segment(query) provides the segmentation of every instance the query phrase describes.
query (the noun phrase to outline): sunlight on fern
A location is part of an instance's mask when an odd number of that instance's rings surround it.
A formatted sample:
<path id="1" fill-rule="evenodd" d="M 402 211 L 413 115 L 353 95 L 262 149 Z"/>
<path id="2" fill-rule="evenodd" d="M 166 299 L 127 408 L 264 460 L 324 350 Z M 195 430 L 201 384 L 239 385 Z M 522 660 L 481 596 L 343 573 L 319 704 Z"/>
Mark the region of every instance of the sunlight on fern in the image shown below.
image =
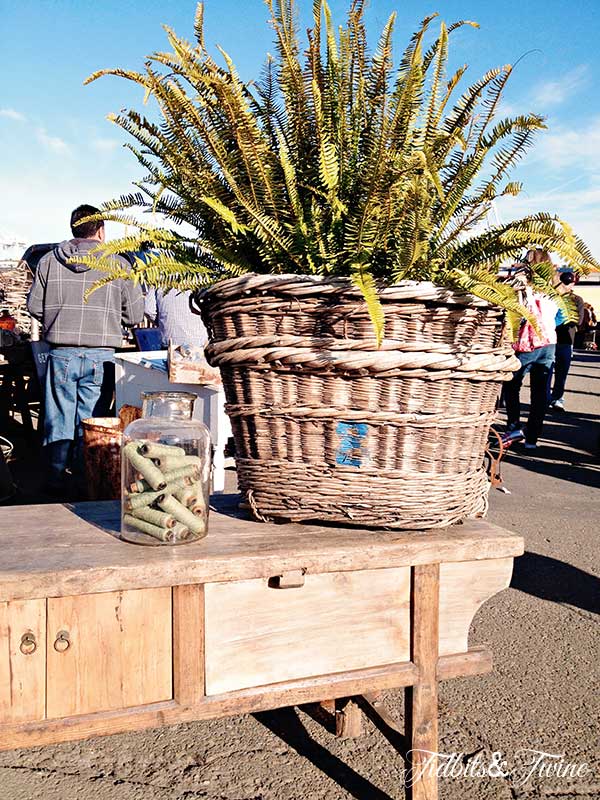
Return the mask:
<path id="1" fill-rule="evenodd" d="M 511 65 L 495 68 L 458 94 L 467 68 L 463 66 L 447 77 L 448 49 L 453 32 L 474 22 L 441 23 L 428 48 L 437 15 L 425 17 L 394 70 L 392 54 L 395 14 L 391 15 L 372 54 L 367 48 L 363 0 L 352 1 L 345 24 L 337 29 L 325 0 L 313 0 L 313 25 L 305 45 L 299 38 L 294 0 L 266 0 L 275 34 L 276 56 L 268 58 L 260 80 L 247 84 L 241 80 L 228 53 L 219 48 L 220 65 L 207 51 L 203 36 L 203 5 L 197 5 L 194 45 L 164 26 L 171 51 L 150 55 L 142 72 L 109 68 L 95 73 L 86 82 L 110 74 L 139 84 L 160 110 L 158 123 L 132 109 L 109 117 L 137 142 L 129 147 L 147 173 L 137 192 L 103 204 L 102 218 L 138 227 L 138 233 L 112 243 L 95 265 L 110 277 L 119 277 L 109 256 L 120 251 L 136 251 L 149 241 L 155 250 L 150 258 L 136 261 L 131 273 L 134 279 L 165 288 L 194 288 L 247 272 L 348 276 L 364 295 L 379 339 L 383 336 L 384 321 L 377 288 L 402 280 L 426 280 L 467 292 L 501 306 L 515 316 L 524 314 L 516 290 L 497 279 L 498 266 L 536 244 L 557 254 L 579 273 L 599 266 L 585 245 L 566 223 L 546 213 L 479 231 L 496 197 L 518 194 L 522 186 L 506 177 L 531 146 L 536 132 L 545 127 L 543 118 L 533 113 L 497 120 L 498 105 L 512 70 Z M 536 287 L 553 295 L 552 274 L 536 273 Z M 139 225 L 140 211 L 161 215 L 163 226 Z M 195 232 L 187 236 L 178 232 L 181 223 L 188 223 Z"/>

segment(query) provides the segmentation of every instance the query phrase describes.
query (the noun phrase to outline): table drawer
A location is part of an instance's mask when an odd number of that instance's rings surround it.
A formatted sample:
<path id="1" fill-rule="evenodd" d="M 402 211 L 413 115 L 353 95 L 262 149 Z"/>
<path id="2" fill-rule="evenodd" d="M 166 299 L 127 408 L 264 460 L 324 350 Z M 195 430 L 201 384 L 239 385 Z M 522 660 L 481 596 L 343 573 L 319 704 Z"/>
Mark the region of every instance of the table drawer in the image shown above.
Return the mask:
<path id="1" fill-rule="evenodd" d="M 272 588 L 266 578 L 226 583 L 208 583 L 205 587 L 206 694 L 212 695 L 240 689 L 314 676 L 408 661 L 410 656 L 409 626 L 410 567 L 306 575 L 304 586 L 287 589 Z"/>

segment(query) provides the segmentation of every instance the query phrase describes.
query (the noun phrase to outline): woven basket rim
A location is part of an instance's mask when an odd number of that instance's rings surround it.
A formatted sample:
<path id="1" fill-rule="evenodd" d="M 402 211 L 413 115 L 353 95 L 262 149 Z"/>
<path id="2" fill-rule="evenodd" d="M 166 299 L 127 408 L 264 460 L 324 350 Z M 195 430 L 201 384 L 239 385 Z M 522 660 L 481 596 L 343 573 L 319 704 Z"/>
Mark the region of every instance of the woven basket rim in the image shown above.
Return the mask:
<path id="1" fill-rule="evenodd" d="M 199 302 L 206 298 L 216 299 L 217 296 L 224 299 L 246 294 L 271 292 L 297 298 L 329 294 L 362 299 L 361 291 L 347 278 L 336 278 L 298 274 L 266 275 L 248 273 L 239 277 L 225 279 L 197 292 Z M 421 301 L 433 301 L 446 304 L 487 308 L 498 308 L 488 302 L 467 293 L 462 293 L 437 285 L 429 281 L 411 281 L 405 280 L 390 286 L 379 283 L 379 296 L 382 301 L 410 300 Z"/>

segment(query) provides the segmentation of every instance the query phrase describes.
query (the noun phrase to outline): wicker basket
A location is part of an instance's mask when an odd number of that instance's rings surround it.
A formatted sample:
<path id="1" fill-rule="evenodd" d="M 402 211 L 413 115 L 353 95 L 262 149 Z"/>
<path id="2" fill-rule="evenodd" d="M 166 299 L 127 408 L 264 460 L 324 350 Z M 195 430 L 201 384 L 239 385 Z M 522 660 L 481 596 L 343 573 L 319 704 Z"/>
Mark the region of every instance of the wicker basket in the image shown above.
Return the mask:
<path id="1" fill-rule="evenodd" d="M 323 280 L 307 276 L 249 276 L 220 282 L 199 295 L 198 302 L 211 340 L 206 352 L 210 363 L 220 368 L 235 440 L 238 480 L 257 517 L 266 519 L 309 520 L 410 529 L 438 527 L 486 512 L 488 484 L 482 460 L 501 382 L 520 366 L 510 347 L 502 343 L 502 311 L 483 302 L 424 283 L 404 283 L 381 291 L 386 321 L 384 344 L 378 350 L 364 301 L 346 280 Z"/>

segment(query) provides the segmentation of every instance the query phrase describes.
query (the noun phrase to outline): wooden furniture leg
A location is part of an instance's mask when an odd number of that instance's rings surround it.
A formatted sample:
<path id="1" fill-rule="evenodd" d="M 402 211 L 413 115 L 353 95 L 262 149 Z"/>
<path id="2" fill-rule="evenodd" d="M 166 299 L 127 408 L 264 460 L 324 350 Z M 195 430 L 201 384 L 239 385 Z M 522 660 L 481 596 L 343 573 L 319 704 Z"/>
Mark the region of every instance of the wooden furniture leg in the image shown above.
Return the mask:
<path id="1" fill-rule="evenodd" d="M 399 724 L 389 711 L 383 702 L 379 699 L 381 692 L 374 692 L 372 693 L 367 693 L 362 696 L 363 700 L 374 714 L 390 729 L 395 733 L 402 734 L 403 732 Z"/>
<path id="2" fill-rule="evenodd" d="M 438 740 L 438 696 L 437 669 L 439 642 L 439 563 L 413 567 L 411 594 L 411 650 L 412 660 L 418 670 L 418 681 L 405 691 L 406 738 L 409 749 L 407 768 L 407 800 L 438 800 L 437 764 Z"/>
<path id="3" fill-rule="evenodd" d="M 355 701 L 351 698 L 345 698 L 336 702 L 336 712 L 335 716 L 336 726 L 336 736 L 339 738 L 359 738 L 362 734 L 362 714 L 361 710 Z"/>
<path id="4" fill-rule="evenodd" d="M 402 723 L 398 722 L 385 705 L 379 698 L 380 692 L 364 693 L 359 702 L 364 713 L 376 727 L 403 759 L 406 761 L 408 748 Z"/>
<path id="5" fill-rule="evenodd" d="M 184 706 L 192 706 L 202 701 L 205 694 L 204 655 L 204 585 L 192 585 L 173 586 L 173 680 L 175 701 Z"/>

